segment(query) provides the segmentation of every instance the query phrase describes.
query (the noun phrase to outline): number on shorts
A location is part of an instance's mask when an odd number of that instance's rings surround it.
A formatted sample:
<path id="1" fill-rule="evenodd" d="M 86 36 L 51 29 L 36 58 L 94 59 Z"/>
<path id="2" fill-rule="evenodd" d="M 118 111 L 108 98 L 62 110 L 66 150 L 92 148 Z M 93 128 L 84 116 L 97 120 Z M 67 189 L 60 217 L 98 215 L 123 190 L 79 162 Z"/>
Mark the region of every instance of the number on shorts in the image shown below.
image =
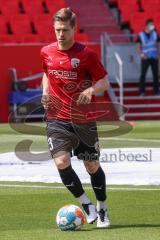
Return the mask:
<path id="1" fill-rule="evenodd" d="M 53 146 L 52 139 L 51 137 L 48 138 L 49 150 L 52 151 L 53 150 Z"/>

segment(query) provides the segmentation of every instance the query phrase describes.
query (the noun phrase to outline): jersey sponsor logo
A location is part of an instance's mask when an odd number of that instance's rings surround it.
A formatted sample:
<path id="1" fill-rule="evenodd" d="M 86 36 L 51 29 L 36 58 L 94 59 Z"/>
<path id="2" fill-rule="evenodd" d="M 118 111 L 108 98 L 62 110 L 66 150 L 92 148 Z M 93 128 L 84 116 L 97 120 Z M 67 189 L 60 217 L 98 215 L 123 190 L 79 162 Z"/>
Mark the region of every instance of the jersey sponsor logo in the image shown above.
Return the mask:
<path id="1" fill-rule="evenodd" d="M 77 72 L 68 71 L 58 70 L 50 70 L 48 71 L 49 75 L 53 75 L 55 78 L 68 79 L 74 80 L 77 79 Z"/>
<path id="2" fill-rule="evenodd" d="M 72 58 L 71 61 L 71 65 L 73 68 L 77 68 L 80 64 L 80 59 L 76 58 Z"/>

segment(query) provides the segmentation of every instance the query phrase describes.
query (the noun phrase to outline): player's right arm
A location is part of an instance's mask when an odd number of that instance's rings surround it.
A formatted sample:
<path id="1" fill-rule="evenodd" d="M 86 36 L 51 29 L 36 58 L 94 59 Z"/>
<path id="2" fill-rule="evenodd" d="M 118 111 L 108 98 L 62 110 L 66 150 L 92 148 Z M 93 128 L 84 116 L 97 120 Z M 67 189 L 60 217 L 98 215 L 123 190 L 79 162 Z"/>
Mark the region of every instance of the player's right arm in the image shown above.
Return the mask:
<path id="1" fill-rule="evenodd" d="M 43 74 L 42 83 L 43 91 L 43 95 L 48 95 L 48 78 L 46 74 L 46 73 Z"/>
<path id="2" fill-rule="evenodd" d="M 49 86 L 48 81 L 49 81 L 46 73 L 43 74 L 42 83 L 42 87 L 43 91 L 42 95 L 41 102 L 44 108 L 47 109 L 49 108 Z"/>

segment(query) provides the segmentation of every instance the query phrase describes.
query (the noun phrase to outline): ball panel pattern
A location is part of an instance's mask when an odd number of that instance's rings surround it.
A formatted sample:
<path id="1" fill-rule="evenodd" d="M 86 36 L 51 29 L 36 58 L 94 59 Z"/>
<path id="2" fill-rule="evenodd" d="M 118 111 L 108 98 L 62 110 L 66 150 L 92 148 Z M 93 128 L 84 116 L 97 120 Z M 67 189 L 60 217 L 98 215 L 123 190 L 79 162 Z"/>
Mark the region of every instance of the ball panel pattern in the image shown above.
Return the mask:
<path id="1" fill-rule="evenodd" d="M 57 226 L 62 230 L 79 230 L 81 229 L 83 225 L 85 220 L 83 212 L 78 206 L 74 205 L 67 205 L 63 207 L 58 211 L 56 218 Z"/>

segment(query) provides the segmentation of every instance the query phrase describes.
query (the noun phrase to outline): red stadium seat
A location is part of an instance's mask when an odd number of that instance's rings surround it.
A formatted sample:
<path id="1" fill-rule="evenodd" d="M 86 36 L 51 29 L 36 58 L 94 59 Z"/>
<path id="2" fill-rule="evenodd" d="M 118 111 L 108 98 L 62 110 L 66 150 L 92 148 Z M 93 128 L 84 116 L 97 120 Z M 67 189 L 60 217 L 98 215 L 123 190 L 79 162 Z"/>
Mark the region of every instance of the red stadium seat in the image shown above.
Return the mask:
<path id="1" fill-rule="evenodd" d="M 48 14 L 45 15 L 45 13 L 42 17 L 42 15 L 40 16 L 35 16 L 33 19 L 36 31 L 38 34 L 42 34 L 53 35 L 54 31 L 53 32 L 52 16 Z"/>
<path id="2" fill-rule="evenodd" d="M 57 6 L 61 8 L 62 7 L 66 7 L 66 3 L 65 0 L 57 0 L 59 1 L 53 0 L 45 0 L 46 3 L 53 7 L 53 6 Z"/>
<path id="3" fill-rule="evenodd" d="M 132 11 L 139 11 L 139 5 L 138 5 L 136 0 L 129 0 L 131 1 L 123 0 L 118 0 L 118 6 L 121 12 L 124 11 L 122 12 L 129 11 L 131 12 Z"/>
<path id="4" fill-rule="evenodd" d="M 148 5 L 149 6 L 145 7 L 144 11 L 150 13 L 152 13 L 153 16 L 155 12 L 156 13 L 160 12 L 160 4 L 156 5 L 153 4 L 152 6 Z M 152 12 L 151 10 L 152 8 Z"/>
<path id="5" fill-rule="evenodd" d="M 23 5 L 24 7 L 24 11 L 28 14 L 33 16 L 39 14 L 43 14 L 44 12 L 44 8 L 42 2 L 42 1 L 37 0 L 31 1 L 33 0 L 22 0 Z"/>
<path id="6" fill-rule="evenodd" d="M 141 21 L 137 22 L 139 21 L 129 24 L 131 25 L 131 28 L 134 34 L 136 34 L 143 31 L 145 28 L 145 23 Z"/>
<path id="7" fill-rule="evenodd" d="M 44 26 L 49 25 L 53 24 L 52 23 L 52 15 L 48 14 L 40 14 L 42 15 L 38 15 L 33 17 L 33 20 L 37 26 L 38 24 L 42 25 L 46 25 Z"/>
<path id="8" fill-rule="evenodd" d="M 66 4 L 64 0 L 55 1 L 51 0 L 45 0 L 46 3 L 49 11 L 52 15 L 56 13 L 56 12 L 62 8 L 66 7 Z"/>
<path id="9" fill-rule="evenodd" d="M 7 28 L 7 24 L 6 19 L 3 15 L 1 16 L 0 14 L 0 34 L 7 34 L 8 33 Z"/>
<path id="10" fill-rule="evenodd" d="M 44 35 L 46 34 L 41 34 L 39 35 L 40 41 L 40 42 L 45 43 L 51 43 L 56 41 L 56 38 L 54 33 L 49 35 L 48 34 Z"/>
<path id="11" fill-rule="evenodd" d="M 43 42 L 49 42 L 50 39 L 55 39 L 54 29 L 53 28 L 51 20 L 49 24 L 48 20 L 47 22 L 44 22 L 40 24 L 39 22 L 34 22 L 36 31 L 38 35 L 39 33 L 40 37 L 40 41 Z"/>
<path id="12" fill-rule="evenodd" d="M 79 42 L 89 42 L 89 36 L 85 33 L 76 33 L 75 36 L 75 40 Z"/>
<path id="13" fill-rule="evenodd" d="M 12 16 L 10 16 L 10 21 L 14 21 L 15 24 L 18 24 L 22 22 L 30 22 L 32 18 L 30 18 L 30 16 L 26 14 L 15 14 Z"/>
<path id="14" fill-rule="evenodd" d="M 144 30 L 145 26 L 146 18 L 147 20 L 148 16 L 147 13 L 143 12 L 139 12 L 132 14 L 132 16 L 130 18 L 130 26 L 134 33 L 137 33 Z"/>
<path id="15" fill-rule="evenodd" d="M 144 21 L 148 18 L 148 14 L 145 12 L 135 12 L 131 14 L 130 19 L 132 22 L 135 21 L 140 21 L 138 20 Z"/>
<path id="16" fill-rule="evenodd" d="M 154 15 L 153 19 L 155 23 L 156 28 L 160 33 L 160 13 L 158 14 L 159 13 L 155 14 L 155 17 Z"/>
<path id="17" fill-rule="evenodd" d="M 37 34 L 26 34 L 24 35 L 22 40 L 24 41 L 22 42 L 29 43 L 36 43 L 40 42 L 40 36 Z"/>
<path id="18" fill-rule="evenodd" d="M 9 16 L 12 16 L 14 14 L 20 13 L 20 9 L 18 1 L 4 1 L 4 2 L 0 4 L 0 8 L 3 15 L 11 17 Z"/>
<path id="19" fill-rule="evenodd" d="M 25 34 L 25 33 L 27 34 L 32 33 L 32 29 L 30 21 L 27 15 L 20 15 L 19 19 L 16 15 L 14 19 L 14 16 L 13 16 L 10 21 L 11 28 L 13 33 L 18 34 Z"/>
<path id="20" fill-rule="evenodd" d="M 121 19 L 122 23 L 129 22 L 131 17 L 133 14 L 138 12 L 139 13 L 137 10 L 137 7 L 136 9 L 132 10 L 134 9 L 130 9 L 122 10 L 121 13 Z"/>
<path id="21" fill-rule="evenodd" d="M 19 43 L 23 42 L 23 40 L 22 35 L 8 34 L 0 34 L 0 43 Z"/>
<path id="22" fill-rule="evenodd" d="M 37 33 L 42 34 L 49 34 L 47 35 L 52 34 L 54 33 L 53 28 L 51 25 L 47 24 L 48 25 L 35 25 L 36 27 Z"/>
<path id="23" fill-rule="evenodd" d="M 130 17 L 133 13 L 138 12 L 139 12 L 140 8 L 139 10 L 139 5 L 138 5 L 136 0 L 126 1 L 128 0 L 118 0 L 119 6 L 119 8 L 121 15 L 122 22 L 129 22 Z"/>
<path id="24" fill-rule="evenodd" d="M 123 5 L 137 4 L 137 0 L 128 0 L 130 1 L 126 0 L 117 0 L 118 5 L 122 6 Z"/>
<path id="25" fill-rule="evenodd" d="M 15 40 L 12 35 L 6 34 L 0 34 L 0 44 L 5 43 L 14 43 L 15 41 Z"/>
<path id="26" fill-rule="evenodd" d="M 141 3 L 144 10 L 148 9 L 149 7 L 151 10 L 153 5 L 157 5 L 157 7 L 160 3 L 160 0 L 146 0 L 148 1 L 144 0 L 141 0 Z"/>

